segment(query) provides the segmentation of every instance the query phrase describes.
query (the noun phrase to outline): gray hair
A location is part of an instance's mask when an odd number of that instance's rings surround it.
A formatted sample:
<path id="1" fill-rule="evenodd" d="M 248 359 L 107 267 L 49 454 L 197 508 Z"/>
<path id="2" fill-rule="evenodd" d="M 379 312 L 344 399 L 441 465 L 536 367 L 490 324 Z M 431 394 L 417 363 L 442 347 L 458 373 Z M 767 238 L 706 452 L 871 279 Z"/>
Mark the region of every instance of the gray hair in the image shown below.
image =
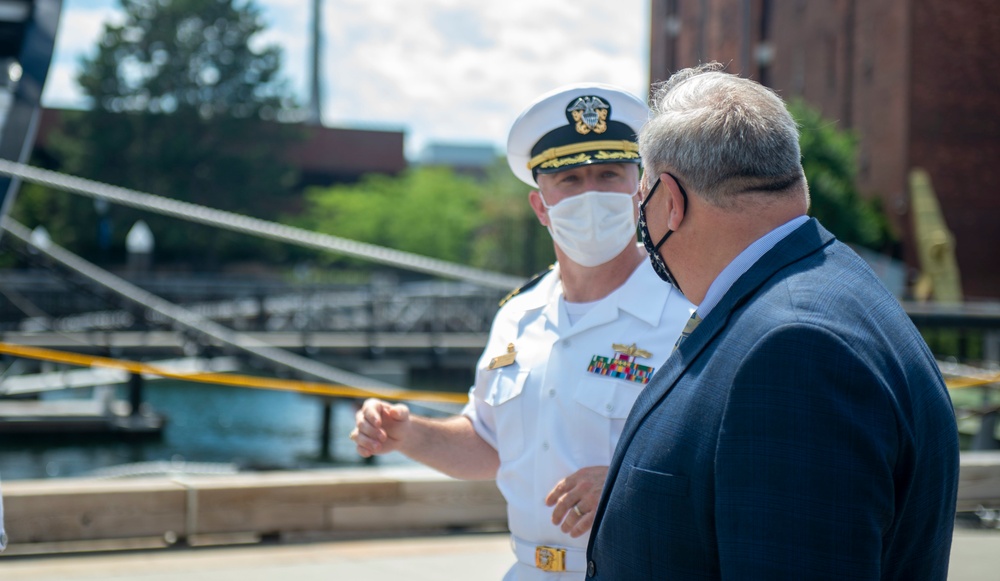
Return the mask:
<path id="1" fill-rule="evenodd" d="M 779 96 L 759 83 L 721 71 L 722 64 L 711 63 L 681 70 L 654 87 L 651 118 L 639 134 L 639 149 L 647 172 L 672 172 L 685 187 L 695 191 L 710 204 L 730 209 L 740 203 L 739 194 L 756 194 L 774 197 L 789 195 L 799 191 L 796 185 L 806 186 L 801 161 L 798 127 Z"/>

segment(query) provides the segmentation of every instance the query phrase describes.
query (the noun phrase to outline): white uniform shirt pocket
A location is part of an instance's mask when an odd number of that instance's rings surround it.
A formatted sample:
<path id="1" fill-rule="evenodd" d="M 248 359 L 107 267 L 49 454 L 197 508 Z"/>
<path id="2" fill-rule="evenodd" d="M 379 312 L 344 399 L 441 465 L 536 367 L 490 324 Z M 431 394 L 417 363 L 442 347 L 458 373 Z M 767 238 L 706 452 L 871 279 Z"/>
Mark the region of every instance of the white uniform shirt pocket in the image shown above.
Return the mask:
<path id="1" fill-rule="evenodd" d="M 591 454 L 602 450 L 606 456 L 587 460 L 596 465 L 608 465 L 623 429 L 625 421 L 632 407 L 645 385 L 641 383 L 606 377 L 587 377 L 580 384 L 574 400 L 587 410 L 583 413 L 588 432 L 593 435 L 594 440 L 588 439 L 586 446 L 581 447 L 581 452 L 587 453 L 587 446 L 592 449 Z"/>
<path id="2" fill-rule="evenodd" d="M 474 396 L 490 408 L 495 425 L 493 433 L 498 434 L 496 446 L 501 461 L 508 461 L 518 457 L 525 450 L 525 429 L 522 393 L 530 370 L 512 366 L 484 372 L 483 381 L 478 382 L 474 391 Z"/>

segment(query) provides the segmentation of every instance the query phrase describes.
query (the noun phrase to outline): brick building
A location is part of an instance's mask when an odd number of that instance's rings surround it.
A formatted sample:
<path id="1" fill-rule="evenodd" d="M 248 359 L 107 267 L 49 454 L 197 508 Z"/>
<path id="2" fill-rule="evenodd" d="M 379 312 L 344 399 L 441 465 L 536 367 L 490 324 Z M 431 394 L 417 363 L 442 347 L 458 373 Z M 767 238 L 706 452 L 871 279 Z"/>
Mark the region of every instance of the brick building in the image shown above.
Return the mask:
<path id="1" fill-rule="evenodd" d="M 404 152 L 404 133 L 400 131 L 387 131 L 335 128 L 320 126 L 304 126 L 304 141 L 279 154 L 300 171 L 299 189 L 309 186 L 328 186 L 333 184 L 355 182 L 367 173 L 397 174 L 409 167 Z M 36 154 L 46 155 L 50 135 L 62 122 L 62 110 L 44 108 L 41 114 L 37 136 L 34 146 Z"/>
<path id="2" fill-rule="evenodd" d="M 667 78 L 672 70 L 712 60 L 729 63 L 728 70 L 755 79 L 777 90 L 785 98 L 800 96 L 842 127 L 859 135 L 858 187 L 865 196 L 880 196 L 903 243 L 903 259 L 912 267 L 918 267 L 908 192 L 908 174 L 913 167 L 928 170 L 946 222 L 955 237 L 955 249 L 966 298 L 1000 298 L 1000 113 L 1000 5 L 996 0 L 651 0 L 650 80 L 654 82 Z"/>

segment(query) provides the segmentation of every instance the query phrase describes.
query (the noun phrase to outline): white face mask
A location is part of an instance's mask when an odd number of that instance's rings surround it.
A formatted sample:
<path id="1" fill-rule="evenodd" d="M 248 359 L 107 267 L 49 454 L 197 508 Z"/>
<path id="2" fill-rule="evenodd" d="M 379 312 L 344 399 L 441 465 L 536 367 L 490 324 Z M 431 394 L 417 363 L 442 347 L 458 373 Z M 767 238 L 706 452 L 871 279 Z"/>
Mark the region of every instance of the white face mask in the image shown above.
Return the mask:
<path id="1" fill-rule="evenodd" d="M 634 194 L 591 191 L 567 198 L 550 207 L 542 197 L 542 203 L 547 208 L 550 223 L 548 230 L 554 241 L 571 260 L 585 267 L 594 267 L 608 262 L 620 254 L 630 242 L 634 243 L 636 239 L 636 228 Z"/>

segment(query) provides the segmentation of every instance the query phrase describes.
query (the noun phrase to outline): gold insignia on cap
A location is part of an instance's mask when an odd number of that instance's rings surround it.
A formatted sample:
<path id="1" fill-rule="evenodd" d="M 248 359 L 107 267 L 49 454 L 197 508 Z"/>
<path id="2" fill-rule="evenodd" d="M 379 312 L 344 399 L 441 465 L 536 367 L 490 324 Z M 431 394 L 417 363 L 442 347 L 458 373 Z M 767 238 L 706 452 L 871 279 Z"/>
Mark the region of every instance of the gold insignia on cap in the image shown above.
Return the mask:
<path id="1" fill-rule="evenodd" d="M 631 151 L 615 151 L 611 152 L 605 151 L 598 151 L 594 156 L 595 159 L 602 160 L 610 160 L 617 159 L 630 160 L 639 158 L 639 154 Z"/>
<path id="2" fill-rule="evenodd" d="M 575 156 L 550 160 L 541 164 L 539 167 L 543 169 L 549 169 L 562 167 L 566 165 L 579 164 L 585 163 L 591 160 L 591 156 L 585 153 L 582 153 Z"/>
<path id="3" fill-rule="evenodd" d="M 593 141 L 577 143 L 548 149 L 530 159 L 527 165 L 528 170 L 538 167 L 545 169 L 576 163 L 585 163 L 592 158 L 588 155 L 582 155 L 588 152 L 596 152 L 593 157 L 600 160 L 619 159 L 639 159 L 638 146 L 635 142 L 620 140 L 610 140 L 608 141 Z"/>
<path id="4" fill-rule="evenodd" d="M 611 345 L 615 352 L 621 353 L 631 357 L 649 358 L 653 356 L 650 352 L 637 348 L 636 342 L 629 345 L 615 343 Z"/>
<path id="5" fill-rule="evenodd" d="M 507 353 L 496 357 L 492 358 L 488 366 L 488 371 L 502 367 L 508 366 L 514 363 L 516 355 L 515 347 L 513 343 L 509 343 L 507 347 Z"/>
<path id="6" fill-rule="evenodd" d="M 607 123 L 610 107 L 606 102 L 596 96 L 583 96 L 578 98 L 567 107 L 567 112 L 572 116 L 577 133 L 585 135 L 592 131 L 598 134 L 604 133 L 607 129 Z"/>

